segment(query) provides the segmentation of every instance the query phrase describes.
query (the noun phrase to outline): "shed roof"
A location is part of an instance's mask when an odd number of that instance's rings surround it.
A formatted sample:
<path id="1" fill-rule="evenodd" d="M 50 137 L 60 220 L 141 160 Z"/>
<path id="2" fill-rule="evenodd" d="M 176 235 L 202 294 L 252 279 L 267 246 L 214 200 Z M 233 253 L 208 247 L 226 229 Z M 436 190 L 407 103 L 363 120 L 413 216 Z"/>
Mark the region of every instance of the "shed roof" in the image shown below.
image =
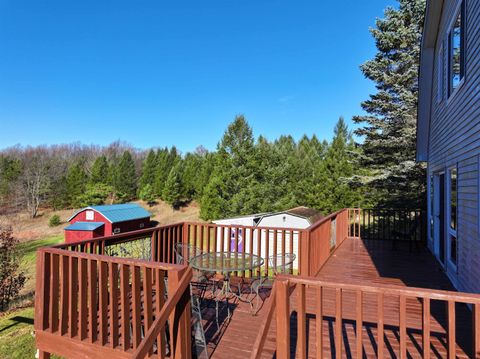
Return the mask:
<path id="1" fill-rule="evenodd" d="M 319 219 L 323 218 L 323 215 L 318 211 L 312 208 L 311 208 L 304 206 L 300 206 L 294 208 L 279 212 L 272 213 L 262 216 L 262 218 L 266 217 L 279 215 L 284 214 L 288 214 L 302 218 L 306 219 L 307 220 L 312 224 L 319 220 Z"/>
<path id="2" fill-rule="evenodd" d="M 64 228 L 64 230 L 81 231 L 93 231 L 99 228 L 105 224 L 102 222 L 83 222 L 79 221 L 72 224 Z"/>
<path id="3" fill-rule="evenodd" d="M 308 219 L 311 223 L 313 223 L 317 220 L 322 218 L 323 217 L 321 213 L 315 209 L 303 206 L 299 206 L 288 210 L 285 212 L 287 213 L 301 217 Z"/>
<path id="4" fill-rule="evenodd" d="M 139 205 L 135 203 L 128 203 L 124 204 L 102 205 L 94 206 L 90 206 L 82 209 L 76 212 L 73 216 L 69 218 L 69 222 L 73 218 L 79 213 L 86 210 L 93 210 L 98 212 L 104 216 L 107 220 L 113 223 L 122 222 L 137 219 L 146 218 L 152 216 L 149 212 Z"/>

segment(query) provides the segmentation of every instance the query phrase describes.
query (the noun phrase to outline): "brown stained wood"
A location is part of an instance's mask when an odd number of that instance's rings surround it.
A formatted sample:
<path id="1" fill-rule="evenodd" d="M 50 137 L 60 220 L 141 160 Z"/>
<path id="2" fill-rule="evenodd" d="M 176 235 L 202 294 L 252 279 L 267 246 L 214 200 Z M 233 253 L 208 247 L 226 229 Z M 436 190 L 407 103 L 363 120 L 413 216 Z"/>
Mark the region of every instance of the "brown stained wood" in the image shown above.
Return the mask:
<path id="1" fill-rule="evenodd" d="M 60 281 L 61 285 L 60 290 L 60 334 L 63 335 L 67 334 L 69 319 L 69 278 L 69 256 L 60 256 L 60 270 L 61 276 Z"/>
<path id="2" fill-rule="evenodd" d="M 175 307 L 171 312 L 169 317 L 169 321 L 171 344 L 171 349 L 172 353 L 175 358 L 182 356 L 182 347 L 183 343 L 180 341 L 182 328 L 181 329 L 179 325 L 179 321 L 181 314 L 179 308 Z M 175 294 L 180 283 L 182 271 L 173 271 L 169 273 L 168 282 L 168 296 Z"/>
<path id="3" fill-rule="evenodd" d="M 158 318 L 163 307 L 165 302 L 165 287 L 164 274 L 163 270 L 156 269 L 155 294 L 155 298 L 156 302 L 155 306 L 156 318 Z M 160 333 L 157 337 L 157 345 L 159 345 L 159 349 L 157 351 L 157 356 L 162 359 L 165 358 L 166 343 L 165 342 L 165 330 L 162 326 Z"/>
<path id="4" fill-rule="evenodd" d="M 51 357 L 50 353 L 43 351 L 44 350 L 39 350 L 38 354 L 38 358 L 41 359 L 50 359 Z"/>
<path id="5" fill-rule="evenodd" d="M 401 331 L 398 297 L 400 293 L 406 296 L 405 304 L 408 314 L 404 319 L 407 332 L 406 350 L 413 357 L 420 357 L 423 350 L 421 342 L 425 327 L 423 324 L 425 299 L 430 299 L 432 305 L 430 318 L 431 334 L 431 348 L 441 357 L 446 357 L 448 353 L 446 346 L 448 337 L 445 310 L 435 310 L 434 305 L 444 301 L 463 303 L 479 303 L 477 296 L 458 292 L 430 289 L 429 284 L 434 288 L 449 288 L 442 271 L 436 271 L 432 259 L 425 252 L 392 251 L 389 243 L 378 241 L 372 246 L 359 239 L 354 240 L 348 239 L 341 244 L 342 233 L 348 233 L 348 228 L 338 225 L 342 221 L 350 222 L 347 212 L 337 214 L 337 233 L 338 245 L 334 253 L 321 268 L 318 279 L 302 278 L 296 277 L 290 284 L 298 282 L 297 287 L 306 286 L 305 295 L 305 314 L 317 313 L 317 284 L 324 286 L 322 307 L 323 325 L 317 325 L 315 320 L 315 332 L 311 330 L 311 321 L 307 334 L 318 333 L 323 326 L 323 342 L 321 346 L 324 352 L 324 357 L 330 357 L 333 352 L 333 347 L 339 344 L 335 337 L 336 331 L 336 310 L 335 303 L 337 286 L 341 286 L 343 304 L 341 319 L 343 323 L 340 345 L 345 345 L 353 356 L 358 356 L 359 352 L 356 341 L 358 326 L 352 325 L 357 319 L 356 290 L 361 289 L 363 298 L 363 322 L 371 332 L 371 336 L 363 333 L 363 352 L 366 357 L 374 357 L 380 335 L 377 324 L 380 308 L 377 304 L 377 300 L 380 295 L 384 296 L 385 305 L 381 307 L 382 315 L 382 329 L 381 342 L 385 341 L 385 356 L 389 357 L 392 351 L 396 353 L 400 352 L 400 341 Z M 218 338 L 218 343 L 208 345 L 212 359 L 227 357 L 231 359 L 248 357 L 256 337 L 255 330 L 246 331 L 245 328 L 260 328 L 263 321 L 263 316 L 267 316 L 266 305 L 260 312 L 258 317 L 252 317 L 248 305 L 237 303 L 232 319 Z M 114 264 L 119 267 L 137 265 L 143 274 L 145 265 L 160 273 L 162 267 L 172 271 L 181 266 L 118 258 L 106 257 L 77 252 L 71 257 L 69 264 L 75 257 L 79 268 L 75 271 L 79 276 L 78 280 L 79 314 L 78 319 L 81 327 L 82 281 L 88 297 L 88 289 L 85 285 L 90 278 L 81 279 L 82 262 L 110 260 L 109 267 Z M 467 328 L 471 323 L 471 312 L 465 322 L 465 309 L 463 304 L 457 304 L 456 315 L 458 324 L 457 343 L 454 350 L 460 359 L 466 357 L 462 349 L 475 347 L 476 342 L 470 340 L 466 346 L 458 343 L 466 336 L 471 336 Z M 52 290 L 48 281 L 39 286 L 37 282 L 38 293 L 43 293 L 45 325 L 49 328 L 51 302 L 49 298 Z M 120 309 L 118 318 L 122 322 L 122 307 L 126 305 L 129 316 L 134 316 L 130 306 L 132 299 L 132 290 L 127 276 L 126 300 L 122 301 L 123 290 L 119 290 L 117 307 Z M 272 331 L 264 338 L 265 348 L 264 354 L 274 353 L 278 331 L 277 324 L 272 320 Z M 185 237 L 185 227 L 170 228 L 163 230 L 171 234 L 171 244 Z M 179 308 L 180 334 L 187 331 L 185 308 L 189 305 L 185 302 Z M 307 339 L 309 356 L 320 357 L 317 349 L 317 340 Z M 118 333 L 117 337 L 122 344 L 124 339 L 128 336 L 128 344 L 117 348 L 132 353 L 129 334 Z M 58 287 L 60 291 L 56 298 L 62 310 L 62 260 L 57 272 L 61 275 Z M 301 335 L 300 331 L 290 330 L 291 350 Z M 66 256 L 65 250 L 48 248 L 48 256 Z M 51 278 L 52 263 L 50 262 L 40 278 Z M 299 299 L 296 294 L 289 298 L 293 308 L 298 308 Z M 74 245 L 67 247 L 72 250 L 88 250 L 89 246 Z M 141 321 L 145 320 L 142 314 L 146 299 L 141 295 Z M 186 342 L 182 342 L 180 352 L 185 355 L 188 346 Z M 321 254 L 320 247 L 311 246 L 312 253 Z M 303 268 L 302 256 L 303 248 L 299 254 L 300 268 Z M 329 338 L 328 325 L 333 329 L 333 338 Z M 36 313 L 35 326 L 40 325 L 41 321 Z M 69 298 L 74 298 L 71 294 L 72 288 L 69 282 Z M 154 341 L 164 338 L 159 332 Z M 314 234 L 312 242 L 322 237 Z M 173 260 L 172 254 L 167 250 L 165 254 Z M 98 242 L 95 248 L 102 249 L 102 243 Z M 91 344 L 85 342 L 86 345 L 99 345 L 99 340 Z M 102 287 L 102 280 L 98 278 L 98 288 Z M 155 281 L 155 292 L 152 297 L 156 298 L 157 281 Z M 157 314 L 157 301 L 153 298 L 155 310 Z M 258 239 L 266 240 L 264 235 L 257 235 Z M 84 312 L 88 319 L 90 306 Z M 97 317 L 101 320 L 101 312 L 97 310 Z M 114 316 L 109 315 L 109 327 Z M 69 278 L 74 270 L 71 264 Z M 109 340 L 106 346 L 109 349 L 112 345 Z M 141 285 L 140 292 L 144 292 L 144 285 Z M 91 333 L 87 330 L 84 339 Z M 84 327 L 91 324 L 87 320 Z M 122 331 L 122 323 L 117 328 Z M 68 327 L 70 337 L 70 321 Z M 342 356 L 350 355 L 342 352 Z M 310 233 L 305 231 L 305 237 Z M 153 348 L 149 347 L 147 353 Z"/>
<path id="6" fill-rule="evenodd" d="M 97 264 L 97 260 L 88 260 L 88 276 L 89 312 L 88 310 L 89 334 L 90 342 L 94 343 L 97 339 L 98 319 L 98 283 Z"/>
<path id="7" fill-rule="evenodd" d="M 87 259 L 79 259 L 79 284 L 80 298 L 79 305 L 80 339 L 82 340 L 86 339 L 88 331 L 87 325 L 88 311 L 88 303 L 87 305 L 88 297 L 88 276 L 87 265 L 88 267 Z"/>
<path id="8" fill-rule="evenodd" d="M 383 358 L 384 356 L 384 294 L 380 291 L 377 296 L 377 352 L 377 357 L 379 358 Z"/>
<path id="9" fill-rule="evenodd" d="M 356 344 L 357 358 L 360 358 L 359 359 L 363 358 L 363 341 L 362 337 L 363 325 L 363 295 L 362 291 L 358 290 L 356 294 Z"/>
<path id="10" fill-rule="evenodd" d="M 69 295 L 70 299 L 69 304 L 69 321 L 68 328 L 70 337 L 75 337 L 78 332 L 78 305 L 79 301 L 78 274 L 78 259 L 74 257 L 69 257 L 70 272 Z"/>
<path id="11" fill-rule="evenodd" d="M 343 336 L 342 331 L 342 288 L 336 288 L 335 291 L 335 351 L 337 359 L 341 359 L 342 357 Z"/>
<path id="12" fill-rule="evenodd" d="M 406 298 L 404 295 L 400 295 L 399 300 L 399 321 L 400 343 L 400 358 L 402 359 L 406 359 L 407 355 L 407 350 L 406 345 L 407 337 L 406 339 L 407 334 L 406 332 L 407 328 L 406 323 L 406 313 L 407 309 L 406 302 Z"/>
<path id="13" fill-rule="evenodd" d="M 316 341 L 317 359 L 323 359 L 323 289 L 320 285 L 317 289 L 316 316 Z"/>
<path id="14" fill-rule="evenodd" d="M 262 233 L 264 233 L 266 234 L 265 239 L 265 249 L 264 258 L 267 259 L 264 264 L 265 270 L 265 271 L 264 275 L 267 276 L 269 275 L 269 264 L 268 257 L 270 256 L 269 247 L 269 230 L 263 230 L 262 228 Z"/>
<path id="15" fill-rule="evenodd" d="M 422 302 L 422 314 L 423 318 L 422 323 L 423 354 L 423 359 L 430 359 L 430 332 L 431 328 L 430 323 L 430 318 L 431 314 L 430 309 L 430 299 L 424 298 Z"/>
<path id="16" fill-rule="evenodd" d="M 306 315 L 306 304 L 305 289 L 306 291 L 305 285 L 300 285 L 296 288 L 298 296 L 297 310 L 298 332 L 298 354 L 299 358 L 307 358 L 307 348 Z"/>
<path id="17" fill-rule="evenodd" d="M 190 308 L 188 304 L 190 301 L 190 282 L 192 278 L 192 268 L 181 271 L 171 271 L 172 277 L 174 277 L 175 286 L 171 286 L 170 282 L 172 278 L 169 278 L 169 292 L 171 294 L 159 314 L 146 334 L 139 347 L 132 354 L 132 358 L 144 358 L 152 347 L 157 337 L 169 318 L 176 317 L 173 323 L 170 321 L 170 327 L 175 330 L 171 334 L 172 354 L 175 359 L 189 359 L 192 357 L 191 350 L 191 331 L 185 332 L 183 330 L 190 327 Z M 170 290 L 175 287 L 175 291 Z M 175 279 L 180 278 L 178 282 Z"/>
<path id="18" fill-rule="evenodd" d="M 274 268 L 276 268 L 278 264 L 277 263 L 277 259 L 278 247 L 277 249 L 278 243 L 278 231 L 274 230 L 273 233 L 273 256 L 275 256 L 274 259 L 273 264 Z M 268 241 L 270 238 L 270 232 L 271 231 L 267 230 L 267 235 Z M 268 260 L 268 258 L 264 258 L 267 260 Z"/>
<path id="19" fill-rule="evenodd" d="M 447 302 L 447 307 L 448 329 L 447 333 L 448 341 L 447 343 L 448 347 L 448 358 L 456 358 L 456 328 L 455 330 L 456 322 L 455 303 L 452 299 Z"/>
<path id="20" fill-rule="evenodd" d="M 99 301 L 100 335 L 100 341 L 102 345 L 106 344 L 108 340 L 108 292 L 109 288 L 108 277 L 108 263 L 103 261 L 99 262 Z"/>
<path id="21" fill-rule="evenodd" d="M 475 358 L 480 358 L 480 303 L 478 303 L 473 306 L 472 311 L 472 324 L 473 328 L 472 339 L 472 349 L 473 355 L 471 355 Z"/>
<path id="22" fill-rule="evenodd" d="M 262 257 L 262 250 L 261 241 L 262 233 L 262 229 L 257 228 L 257 229 L 254 229 L 254 231 L 256 230 L 257 232 L 257 253 L 256 253 L 258 256 Z M 257 270 L 257 276 L 261 276 L 261 268 L 260 266 Z M 263 258 L 267 257 L 265 256 L 267 255 L 263 255 Z"/>
<path id="23" fill-rule="evenodd" d="M 120 284 L 121 318 L 121 337 L 123 350 L 125 351 L 129 350 L 131 346 L 130 337 L 130 273 L 129 266 L 122 263 L 120 274 Z"/>
<path id="24" fill-rule="evenodd" d="M 40 249 L 37 253 L 36 266 L 36 278 L 35 301 L 35 316 L 34 327 L 36 331 L 48 329 L 47 328 L 49 318 L 48 311 L 48 305 L 49 293 L 48 282 L 43 279 L 50 277 L 50 254 L 46 253 Z"/>
<path id="25" fill-rule="evenodd" d="M 265 317 L 262 321 L 260 325 L 259 335 L 257 335 L 255 341 L 251 355 L 251 359 L 260 359 L 264 345 L 267 338 L 271 323 L 273 318 L 276 313 L 276 284 L 274 283 L 271 294 L 265 306 L 265 310 L 267 313 Z"/>
<path id="26" fill-rule="evenodd" d="M 132 338 L 133 348 L 135 349 L 139 346 L 141 339 L 141 326 L 142 322 L 141 317 L 141 287 L 140 268 L 136 266 L 131 266 L 130 270 L 132 277 L 132 318 Z"/>
<path id="27" fill-rule="evenodd" d="M 277 280 L 276 285 L 276 320 L 277 330 L 276 359 L 290 359 L 290 301 L 289 284 L 288 280 Z"/>
<path id="28" fill-rule="evenodd" d="M 119 268 L 117 264 L 109 261 L 109 265 L 110 299 L 109 305 L 110 315 L 110 343 L 113 348 L 117 347 L 119 343 L 119 317 L 117 313 L 119 307 L 118 303 L 120 295 L 119 290 Z"/>
<path id="29" fill-rule="evenodd" d="M 58 330 L 59 312 L 59 300 L 58 302 L 59 294 L 59 255 L 55 254 L 52 255 L 50 265 L 51 265 L 50 272 L 50 281 L 49 310 L 50 318 L 49 316 L 50 329 L 52 333 L 56 332 Z"/>
<path id="30" fill-rule="evenodd" d="M 144 327 L 145 333 L 151 326 L 153 321 L 152 300 L 153 296 L 152 287 L 152 272 L 151 268 L 144 267 L 142 268 L 143 280 L 143 287 L 142 285 L 143 293 L 143 307 Z M 153 348 L 149 351 L 149 355 L 153 355 Z"/>

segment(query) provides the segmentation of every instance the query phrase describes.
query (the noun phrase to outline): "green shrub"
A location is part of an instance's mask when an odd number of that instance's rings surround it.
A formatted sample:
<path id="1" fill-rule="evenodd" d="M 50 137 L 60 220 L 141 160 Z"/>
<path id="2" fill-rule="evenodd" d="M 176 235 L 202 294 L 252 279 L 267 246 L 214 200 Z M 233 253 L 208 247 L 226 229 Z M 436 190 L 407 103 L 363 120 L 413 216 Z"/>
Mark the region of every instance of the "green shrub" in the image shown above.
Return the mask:
<path id="1" fill-rule="evenodd" d="M 49 227 L 55 227 L 61 224 L 61 221 L 59 215 L 55 214 L 49 218 Z"/>

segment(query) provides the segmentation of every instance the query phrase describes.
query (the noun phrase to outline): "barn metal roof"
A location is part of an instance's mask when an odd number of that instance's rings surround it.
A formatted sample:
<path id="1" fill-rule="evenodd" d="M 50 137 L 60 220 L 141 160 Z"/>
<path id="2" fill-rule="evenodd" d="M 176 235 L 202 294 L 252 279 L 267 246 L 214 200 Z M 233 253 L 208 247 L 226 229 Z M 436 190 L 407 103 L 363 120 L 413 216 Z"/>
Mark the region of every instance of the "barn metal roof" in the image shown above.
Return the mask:
<path id="1" fill-rule="evenodd" d="M 72 224 L 64 228 L 64 230 L 83 231 L 92 231 L 97 229 L 104 225 L 104 223 L 102 222 L 80 222 L 80 221 Z"/>
<path id="2" fill-rule="evenodd" d="M 127 203 L 125 204 L 102 205 L 94 206 L 90 206 L 82 209 L 76 212 L 69 220 L 69 221 L 73 218 L 79 213 L 86 210 L 93 210 L 98 212 L 104 216 L 108 220 L 113 223 L 122 222 L 137 219 L 146 218 L 152 216 L 149 212 L 139 205 L 135 203 Z"/>

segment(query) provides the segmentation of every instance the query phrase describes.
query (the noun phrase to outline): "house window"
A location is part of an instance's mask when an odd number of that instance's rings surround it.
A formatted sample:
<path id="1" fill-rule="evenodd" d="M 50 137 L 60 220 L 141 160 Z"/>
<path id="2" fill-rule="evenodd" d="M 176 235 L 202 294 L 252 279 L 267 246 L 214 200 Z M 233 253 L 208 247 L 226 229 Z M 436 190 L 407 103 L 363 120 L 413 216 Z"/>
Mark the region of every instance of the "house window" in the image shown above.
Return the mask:
<path id="1" fill-rule="evenodd" d="M 448 194 L 448 214 L 449 222 L 448 226 L 449 246 L 449 258 L 452 264 L 457 265 L 457 256 L 458 252 L 457 241 L 457 236 L 458 216 L 457 212 L 458 190 L 457 171 L 457 167 L 449 169 L 449 175 L 448 179 L 449 183 Z"/>
<path id="2" fill-rule="evenodd" d="M 434 178 L 432 174 L 430 177 L 429 190 L 430 202 L 429 200 L 430 214 L 429 220 L 430 228 L 430 239 L 433 243 L 434 239 Z"/>
<path id="3" fill-rule="evenodd" d="M 139 228 L 144 228 L 144 223 L 140 223 L 139 226 Z"/>
<path id="4" fill-rule="evenodd" d="M 437 103 L 440 103 L 443 99 L 444 88 L 443 84 L 444 80 L 444 73 L 443 58 L 444 56 L 443 45 L 441 45 L 438 52 L 437 57 Z"/>
<path id="5" fill-rule="evenodd" d="M 113 233 L 116 234 L 120 233 L 120 228 L 116 227 L 118 228 L 114 228 Z"/>
<path id="6" fill-rule="evenodd" d="M 456 17 L 448 36 L 449 58 L 449 94 L 451 94 L 459 85 L 464 77 L 465 71 L 465 1 L 462 1 L 461 7 Z"/>
<path id="7" fill-rule="evenodd" d="M 86 220 L 94 220 L 94 211 L 90 210 L 86 211 Z"/>

